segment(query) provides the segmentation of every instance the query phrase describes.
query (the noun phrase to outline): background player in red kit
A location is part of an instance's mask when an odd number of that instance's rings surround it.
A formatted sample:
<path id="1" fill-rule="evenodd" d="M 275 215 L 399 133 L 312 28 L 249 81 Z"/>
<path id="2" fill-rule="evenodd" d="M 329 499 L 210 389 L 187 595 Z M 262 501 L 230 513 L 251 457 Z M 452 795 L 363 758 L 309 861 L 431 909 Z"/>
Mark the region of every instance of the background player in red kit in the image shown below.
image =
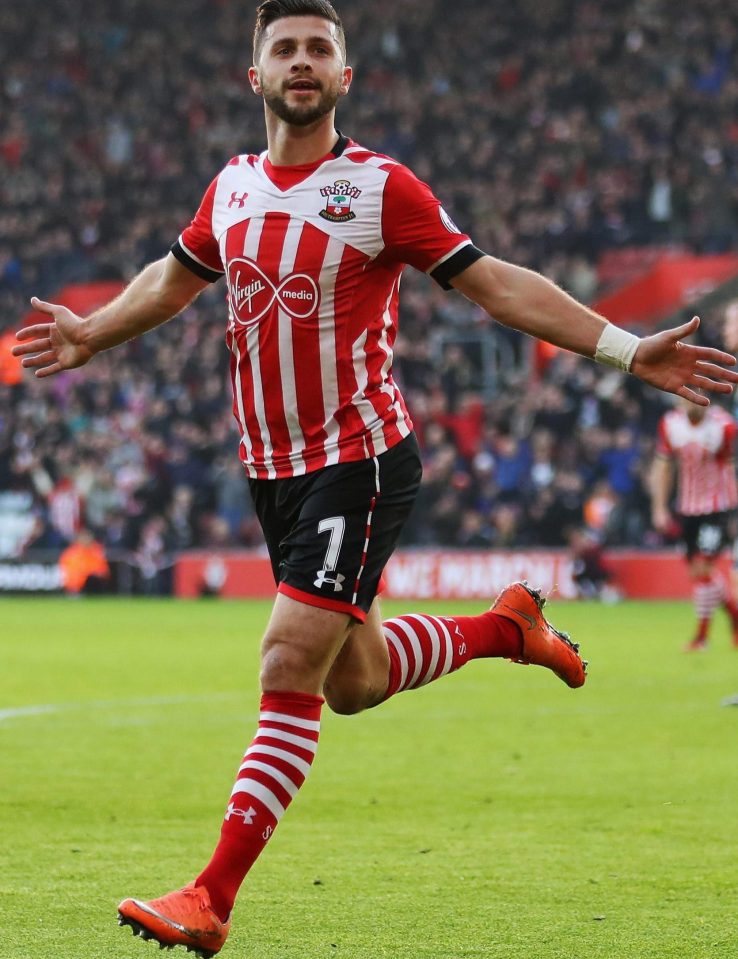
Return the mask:
<path id="1" fill-rule="evenodd" d="M 723 342 L 727 349 L 734 353 L 738 350 L 738 300 L 732 300 L 725 306 L 723 329 Z M 738 516 L 734 516 L 731 525 L 731 534 L 733 538 L 733 551 L 730 585 L 732 599 L 738 606 Z M 738 421 L 738 408 L 734 395 L 730 409 L 731 416 Z"/>
<path id="2" fill-rule="evenodd" d="M 728 541 L 731 515 L 738 504 L 738 487 L 735 474 L 734 449 L 737 427 L 734 419 L 725 411 L 716 407 L 704 408 L 683 400 L 679 407 L 666 413 L 660 422 L 656 457 L 652 468 L 651 485 L 653 525 L 660 531 L 667 531 L 673 522 L 669 507 L 675 464 L 677 477 L 677 493 L 676 510 L 679 515 L 693 587 L 693 594 L 697 623 L 696 634 L 686 649 L 699 650 L 706 647 L 711 620 L 716 609 L 723 605 L 731 618 L 734 644 L 738 645 L 738 608 L 715 563 Z"/>
<path id="3" fill-rule="evenodd" d="M 499 657 L 546 666 L 572 687 L 582 686 L 586 675 L 576 647 L 544 621 L 540 596 L 521 583 L 506 587 L 489 612 L 475 617 L 404 616 L 382 623 L 375 592 L 418 489 L 420 466 L 411 420 L 392 377 L 399 281 L 406 263 L 425 272 L 445 288 L 455 287 L 504 324 L 634 374 L 650 384 L 707 405 L 697 388 L 729 393 L 738 376 L 717 364 L 734 364 L 729 354 L 683 344 L 699 321 L 642 340 L 612 326 L 539 275 L 483 254 L 450 220 L 431 191 L 400 164 L 364 148 L 335 131 L 335 105 L 353 81 L 339 18 L 326 0 L 268 0 L 258 10 L 250 82 L 255 93 L 264 98 L 268 151 L 234 158 L 212 182 L 195 217 L 165 258 L 148 266 L 115 301 L 84 320 L 56 305 L 31 301 L 49 320 L 20 332 L 16 354 L 42 378 L 84 364 L 96 354 L 158 326 L 179 312 L 209 283 L 226 276 L 234 411 L 241 428 L 241 455 L 272 560 L 278 592 L 262 646 L 260 725 L 239 769 L 213 858 L 189 886 L 148 903 L 128 898 L 119 905 L 120 919 L 145 937 L 214 955 L 225 941 L 238 888 L 306 777 L 317 748 L 323 697 L 336 712 L 351 713 L 377 705 L 398 692 L 432 682 L 474 658 Z"/>

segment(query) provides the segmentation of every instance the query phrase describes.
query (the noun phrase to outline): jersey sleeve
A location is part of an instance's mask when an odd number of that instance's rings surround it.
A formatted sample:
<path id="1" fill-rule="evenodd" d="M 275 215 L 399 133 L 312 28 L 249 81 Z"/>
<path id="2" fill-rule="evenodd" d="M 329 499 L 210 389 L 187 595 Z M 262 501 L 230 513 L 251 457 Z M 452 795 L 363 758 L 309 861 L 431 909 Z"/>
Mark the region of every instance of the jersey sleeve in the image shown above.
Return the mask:
<path id="1" fill-rule="evenodd" d="M 213 206 L 218 177 L 216 177 L 209 186 L 193 219 L 171 248 L 171 252 L 179 262 L 203 279 L 214 282 L 224 275 L 224 270 L 217 241 L 213 235 L 212 222 Z"/>
<path id="2" fill-rule="evenodd" d="M 451 280 L 486 254 L 474 246 L 470 238 L 455 225 L 429 187 L 404 166 L 398 164 L 391 169 L 385 187 L 382 218 L 382 233 L 385 246 L 384 255 L 429 274 L 445 289 L 451 289 Z"/>

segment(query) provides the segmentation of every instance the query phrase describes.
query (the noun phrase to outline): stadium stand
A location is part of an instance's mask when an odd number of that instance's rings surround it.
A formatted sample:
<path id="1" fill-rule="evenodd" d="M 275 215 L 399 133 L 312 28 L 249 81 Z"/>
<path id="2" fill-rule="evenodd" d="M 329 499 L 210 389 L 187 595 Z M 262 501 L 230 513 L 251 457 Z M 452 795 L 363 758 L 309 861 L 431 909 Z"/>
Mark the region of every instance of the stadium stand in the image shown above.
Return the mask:
<path id="1" fill-rule="evenodd" d="M 129 280 L 144 263 L 163 255 L 193 213 L 209 180 L 234 153 L 263 150 L 261 105 L 245 85 L 249 58 L 248 10 L 231 0 L 182 0 L 175 11 L 163 0 L 48 0 L 42 5 L 5 5 L 0 13 L 0 317 L 0 555 L 67 547 L 83 525 L 110 551 L 128 554 L 140 589 L 164 590 L 173 552 L 192 546 L 256 545 L 261 539 L 235 454 L 237 434 L 228 396 L 222 289 L 209 290 L 175 322 L 80 370 L 43 384 L 20 376 L 7 346 L 32 293 L 49 299 L 65 284 Z M 372 148 L 393 155 L 431 182 L 456 220 L 489 252 L 538 269 L 589 303 L 665 249 L 724 254 L 738 241 L 738 19 L 721 0 L 698 0 L 684 9 L 664 1 L 529 0 L 506 5 L 456 0 L 451 18 L 442 0 L 345 0 L 340 6 L 362 81 L 338 114 L 342 129 Z M 664 400 L 636 383 L 567 354 L 537 368 L 528 342 L 494 325 L 460 297 L 445 295 L 422 277 L 407 275 L 395 366 L 421 437 L 426 474 L 419 508 L 406 533 L 406 543 L 457 546 L 564 545 L 582 527 L 610 545 L 652 542 L 643 477 Z M 717 311 L 703 334 L 718 343 Z"/>

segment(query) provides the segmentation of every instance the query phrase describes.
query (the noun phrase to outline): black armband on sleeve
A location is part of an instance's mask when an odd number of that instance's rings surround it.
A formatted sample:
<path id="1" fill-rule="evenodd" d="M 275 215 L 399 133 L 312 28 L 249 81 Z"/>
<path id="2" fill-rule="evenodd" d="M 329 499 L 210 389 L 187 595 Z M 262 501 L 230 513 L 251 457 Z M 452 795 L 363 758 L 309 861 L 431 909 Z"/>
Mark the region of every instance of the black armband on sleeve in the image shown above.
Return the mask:
<path id="1" fill-rule="evenodd" d="M 182 245 L 179 239 L 171 246 L 170 251 L 175 258 L 184 266 L 196 275 L 201 278 L 212 283 L 220 279 L 225 273 L 221 271 L 216 271 L 208 267 L 200 261 L 196 260 Z"/>
<path id="2" fill-rule="evenodd" d="M 436 267 L 430 274 L 435 281 L 445 290 L 449 290 L 453 288 L 450 281 L 487 254 L 482 251 L 470 242 Z"/>

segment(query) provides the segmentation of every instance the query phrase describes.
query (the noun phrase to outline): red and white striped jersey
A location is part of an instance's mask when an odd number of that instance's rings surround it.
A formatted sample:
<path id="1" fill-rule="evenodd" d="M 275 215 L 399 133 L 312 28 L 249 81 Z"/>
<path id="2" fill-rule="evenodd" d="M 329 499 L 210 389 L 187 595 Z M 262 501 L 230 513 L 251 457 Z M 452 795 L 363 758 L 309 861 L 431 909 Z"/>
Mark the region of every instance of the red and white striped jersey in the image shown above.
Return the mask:
<path id="1" fill-rule="evenodd" d="M 250 477 L 279 478 L 303 474 L 327 465 L 373 457 L 408 436 L 413 426 L 392 374 L 400 277 L 406 263 L 430 274 L 443 286 L 483 255 L 448 217 L 430 189 L 403 166 L 341 137 L 332 153 L 312 165 L 273 167 L 266 154 L 236 156 L 212 182 L 191 224 L 172 247 L 172 254 L 195 273 L 213 282 L 225 274 L 228 287 L 228 330 L 235 415 L 241 428 L 241 458 Z"/>
<path id="2" fill-rule="evenodd" d="M 710 406 L 701 422 L 692 423 L 684 409 L 675 409 L 666 413 L 660 421 L 657 448 L 657 454 L 675 459 L 678 469 L 677 511 L 684 516 L 704 515 L 734 509 L 738 504 L 738 490 L 733 460 L 735 438 L 737 429 L 735 420 L 724 410 Z"/>

